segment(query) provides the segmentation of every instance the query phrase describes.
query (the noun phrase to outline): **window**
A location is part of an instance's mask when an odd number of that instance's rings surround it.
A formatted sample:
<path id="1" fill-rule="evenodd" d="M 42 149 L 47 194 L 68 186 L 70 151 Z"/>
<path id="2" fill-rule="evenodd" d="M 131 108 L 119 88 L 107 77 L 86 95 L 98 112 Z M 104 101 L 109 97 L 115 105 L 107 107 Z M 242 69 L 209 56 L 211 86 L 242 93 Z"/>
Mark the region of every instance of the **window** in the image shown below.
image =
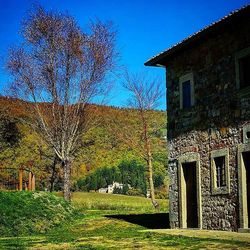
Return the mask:
<path id="1" fill-rule="evenodd" d="M 247 124 L 243 126 L 243 143 L 249 143 L 250 141 L 250 124 Z"/>
<path id="2" fill-rule="evenodd" d="M 237 53 L 235 57 L 236 73 L 236 78 L 237 88 L 240 89 L 244 89 L 248 87 L 250 88 L 250 48 L 245 48 L 247 49 L 242 50 Z"/>
<path id="3" fill-rule="evenodd" d="M 222 157 L 215 157 L 214 159 L 216 170 L 216 181 L 217 187 L 222 187 L 226 186 L 226 182 L 225 169 L 225 156 L 220 156 Z"/>
<path id="4" fill-rule="evenodd" d="M 229 153 L 228 149 L 220 149 L 211 152 L 211 171 L 212 179 L 211 177 L 212 183 L 212 194 L 228 194 L 230 191 L 230 187 L 229 166 Z"/>
<path id="5" fill-rule="evenodd" d="M 250 87 L 250 55 L 247 56 L 239 59 L 239 74 L 240 88 Z"/>
<path id="6" fill-rule="evenodd" d="M 246 138 L 249 139 L 250 139 L 250 131 L 247 131 L 246 134 Z"/>
<path id="7" fill-rule="evenodd" d="M 183 109 L 188 108 L 194 105 L 194 88 L 193 79 L 193 75 L 194 74 L 190 73 L 180 77 L 179 81 L 180 95 L 180 108 Z"/>
<path id="8" fill-rule="evenodd" d="M 191 85 L 190 81 L 185 81 L 187 82 L 183 82 L 182 85 L 183 101 L 182 100 L 183 106 L 183 108 L 186 108 L 191 107 Z"/>

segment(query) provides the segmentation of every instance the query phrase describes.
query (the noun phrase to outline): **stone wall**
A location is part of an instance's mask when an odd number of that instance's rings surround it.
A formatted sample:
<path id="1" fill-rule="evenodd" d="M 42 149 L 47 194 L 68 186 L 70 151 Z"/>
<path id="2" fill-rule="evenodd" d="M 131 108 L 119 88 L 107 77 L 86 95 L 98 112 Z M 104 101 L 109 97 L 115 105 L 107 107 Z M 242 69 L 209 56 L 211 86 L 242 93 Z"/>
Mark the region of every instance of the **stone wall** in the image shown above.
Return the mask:
<path id="1" fill-rule="evenodd" d="M 250 122 L 250 96 L 249 92 L 237 90 L 236 84 L 235 61 L 235 54 L 239 51 L 250 46 L 250 19 L 246 23 L 231 25 L 228 29 L 216 35 L 214 34 L 208 39 L 176 55 L 166 66 L 167 70 L 168 106 L 168 135 L 169 157 L 169 166 L 170 185 L 169 189 L 170 209 L 170 224 L 172 228 L 179 227 L 178 173 L 177 169 L 178 163 L 178 157 L 188 152 L 198 152 L 200 156 L 202 205 L 202 229 L 209 229 L 236 230 L 239 226 L 238 195 L 237 152 L 237 148 L 238 144 L 242 143 L 242 129 L 245 124 Z M 230 193 L 223 195 L 211 195 L 210 151 L 221 148 L 229 148 Z M 193 72 L 194 78 L 195 100 L 195 106 L 181 111 L 179 99 L 180 95 L 179 88 L 179 78 L 188 72 Z"/>

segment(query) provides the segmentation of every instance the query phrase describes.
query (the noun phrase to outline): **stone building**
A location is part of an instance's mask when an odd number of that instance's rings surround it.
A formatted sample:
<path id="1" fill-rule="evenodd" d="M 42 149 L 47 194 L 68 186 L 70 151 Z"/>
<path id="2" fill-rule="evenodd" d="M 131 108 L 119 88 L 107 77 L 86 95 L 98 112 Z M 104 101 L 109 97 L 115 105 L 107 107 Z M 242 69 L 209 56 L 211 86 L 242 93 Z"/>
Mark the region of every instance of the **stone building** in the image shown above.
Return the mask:
<path id="1" fill-rule="evenodd" d="M 166 68 L 167 96 L 168 124 L 169 169 L 170 185 L 169 189 L 170 209 L 170 222 L 171 228 L 191 228 L 229 230 L 233 231 L 249 229 L 250 225 L 250 4 L 234 12 L 205 28 L 165 51 L 155 56 L 146 62 L 145 66 L 161 66 Z"/>

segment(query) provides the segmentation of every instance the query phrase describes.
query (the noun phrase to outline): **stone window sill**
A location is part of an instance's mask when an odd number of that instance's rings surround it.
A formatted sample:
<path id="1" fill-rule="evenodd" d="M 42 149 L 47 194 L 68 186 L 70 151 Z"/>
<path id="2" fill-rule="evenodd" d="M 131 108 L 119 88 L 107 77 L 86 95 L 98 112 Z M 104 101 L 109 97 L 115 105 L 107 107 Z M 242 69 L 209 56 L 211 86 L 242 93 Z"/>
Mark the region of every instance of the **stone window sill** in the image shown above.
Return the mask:
<path id="1" fill-rule="evenodd" d="M 250 96 L 250 86 L 248 87 L 247 87 L 240 89 L 239 90 L 237 95 L 239 98 L 246 97 Z"/>
<path id="2" fill-rule="evenodd" d="M 186 108 L 180 108 L 180 113 L 182 114 L 186 113 L 191 112 L 196 109 L 194 108 L 197 106 L 194 105 Z"/>
<path id="3" fill-rule="evenodd" d="M 220 187 L 222 188 L 217 188 L 212 190 L 212 195 L 225 195 L 230 193 L 229 188 L 227 187 Z"/>

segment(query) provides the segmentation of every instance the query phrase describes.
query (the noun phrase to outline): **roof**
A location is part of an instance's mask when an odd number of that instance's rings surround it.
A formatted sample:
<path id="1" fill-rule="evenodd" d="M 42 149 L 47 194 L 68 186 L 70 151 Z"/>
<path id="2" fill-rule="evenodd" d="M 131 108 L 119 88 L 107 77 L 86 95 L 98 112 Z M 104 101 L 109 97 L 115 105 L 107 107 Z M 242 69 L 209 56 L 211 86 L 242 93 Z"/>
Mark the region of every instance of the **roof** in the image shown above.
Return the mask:
<path id="1" fill-rule="evenodd" d="M 176 55 L 176 53 L 180 52 L 188 48 L 189 48 L 198 42 L 202 41 L 209 36 L 219 31 L 230 23 L 235 22 L 243 18 L 250 18 L 250 4 L 244 6 L 243 7 L 232 12 L 226 16 L 215 22 L 209 25 L 195 33 L 169 48 L 162 52 L 154 56 L 144 63 L 145 66 L 162 66 L 168 60 L 174 56 Z"/>

